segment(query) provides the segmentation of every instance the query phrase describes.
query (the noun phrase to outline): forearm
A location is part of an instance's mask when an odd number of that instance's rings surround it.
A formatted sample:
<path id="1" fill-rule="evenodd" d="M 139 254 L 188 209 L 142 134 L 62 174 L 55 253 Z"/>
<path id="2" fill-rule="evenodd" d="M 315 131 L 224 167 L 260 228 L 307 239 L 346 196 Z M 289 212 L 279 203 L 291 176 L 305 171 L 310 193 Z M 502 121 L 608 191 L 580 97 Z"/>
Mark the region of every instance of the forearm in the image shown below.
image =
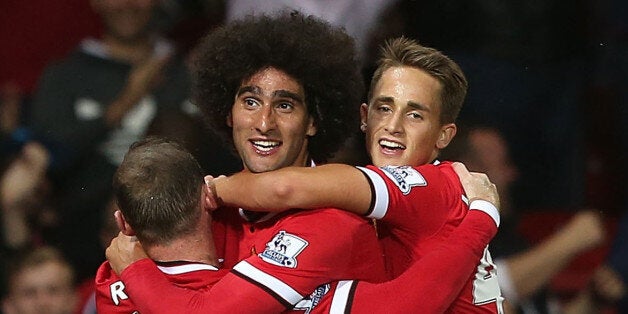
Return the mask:
<path id="1" fill-rule="evenodd" d="M 331 164 L 315 167 L 289 167 L 269 172 L 256 174 L 245 172 L 234 175 L 225 179 L 215 181 L 217 196 L 224 206 L 241 207 L 249 210 L 266 211 L 281 211 L 293 208 L 302 208 L 309 209 L 327 207 L 339 208 L 358 213 L 363 213 L 368 210 L 371 198 L 371 193 L 368 181 L 359 170 L 352 166 L 337 164 Z"/>
<path id="2" fill-rule="evenodd" d="M 24 212 L 20 208 L 10 205 L 4 205 L 1 217 L 4 237 L 3 241 L 8 248 L 15 249 L 21 248 L 28 244 L 30 237 L 30 229 L 28 226 Z"/>
<path id="3" fill-rule="evenodd" d="M 572 236 L 566 233 L 561 230 L 550 237 L 541 243 L 525 251 L 505 259 L 505 263 L 509 270 L 511 283 L 520 299 L 524 299 L 530 296 L 543 286 L 577 254 L 580 252 L 580 248 L 573 243 Z M 534 276 L 529 275 L 534 272 Z"/>
<path id="4" fill-rule="evenodd" d="M 110 103 L 107 107 L 104 118 L 104 121 L 108 128 L 113 128 L 119 125 L 121 121 L 128 111 L 138 103 L 146 95 L 148 91 L 137 88 L 133 88 L 128 85 L 118 94 L 117 98 Z"/>

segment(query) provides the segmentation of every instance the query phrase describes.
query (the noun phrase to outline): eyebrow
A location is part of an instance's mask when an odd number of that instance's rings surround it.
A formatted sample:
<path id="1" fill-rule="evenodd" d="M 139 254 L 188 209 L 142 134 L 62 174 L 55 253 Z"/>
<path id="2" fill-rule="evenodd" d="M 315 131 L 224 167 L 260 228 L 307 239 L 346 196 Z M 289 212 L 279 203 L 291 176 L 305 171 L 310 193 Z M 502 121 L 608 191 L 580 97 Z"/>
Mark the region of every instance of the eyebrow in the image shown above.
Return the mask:
<path id="1" fill-rule="evenodd" d="M 429 112 L 430 110 L 428 107 L 420 103 L 412 101 L 408 101 L 407 104 L 408 106 L 417 110 L 426 111 L 424 112 Z M 378 102 L 390 103 L 394 103 L 394 98 L 390 96 L 381 96 L 374 99 L 374 100 Z"/>
<path id="2" fill-rule="evenodd" d="M 261 93 L 261 88 L 260 88 L 257 86 L 243 86 L 239 88 L 236 94 L 236 97 L 238 97 L 243 94 L 248 92 L 258 95 L 262 94 Z"/>
<path id="3" fill-rule="evenodd" d="M 303 97 L 302 97 L 296 93 L 290 91 L 284 90 L 277 90 L 272 93 L 272 97 L 290 98 L 296 101 L 303 103 Z M 243 86 L 237 90 L 236 98 L 245 93 L 251 93 L 257 95 L 262 95 L 262 89 L 257 86 Z"/>
<path id="4" fill-rule="evenodd" d="M 429 112 L 430 110 L 428 107 L 420 103 L 415 102 L 411 101 L 408 101 L 407 104 L 408 106 L 421 111 Z"/>
<path id="5" fill-rule="evenodd" d="M 299 95 L 293 92 L 285 90 L 278 90 L 273 92 L 273 97 L 277 97 L 290 98 L 296 101 L 303 103 L 303 98 Z"/>

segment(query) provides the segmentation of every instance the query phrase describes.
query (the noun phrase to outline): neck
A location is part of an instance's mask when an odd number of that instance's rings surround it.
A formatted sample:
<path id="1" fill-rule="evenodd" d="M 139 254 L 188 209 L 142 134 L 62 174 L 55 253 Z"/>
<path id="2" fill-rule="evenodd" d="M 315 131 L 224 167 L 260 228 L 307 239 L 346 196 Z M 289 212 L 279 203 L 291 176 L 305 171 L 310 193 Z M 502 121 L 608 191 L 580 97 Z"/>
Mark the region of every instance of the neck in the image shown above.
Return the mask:
<path id="1" fill-rule="evenodd" d="M 125 61 L 134 64 L 138 63 L 150 57 L 153 52 L 153 41 L 148 37 L 147 37 L 133 41 L 124 41 L 110 35 L 104 35 L 103 42 L 107 48 L 109 54 L 112 58 Z"/>
<path id="2" fill-rule="evenodd" d="M 204 232 L 205 234 L 197 232 L 173 240 L 166 244 L 156 244 L 145 247 L 147 255 L 153 260 L 162 262 L 177 261 L 183 261 L 203 263 L 219 267 L 218 259 L 215 252 L 215 247 L 210 232 Z"/>

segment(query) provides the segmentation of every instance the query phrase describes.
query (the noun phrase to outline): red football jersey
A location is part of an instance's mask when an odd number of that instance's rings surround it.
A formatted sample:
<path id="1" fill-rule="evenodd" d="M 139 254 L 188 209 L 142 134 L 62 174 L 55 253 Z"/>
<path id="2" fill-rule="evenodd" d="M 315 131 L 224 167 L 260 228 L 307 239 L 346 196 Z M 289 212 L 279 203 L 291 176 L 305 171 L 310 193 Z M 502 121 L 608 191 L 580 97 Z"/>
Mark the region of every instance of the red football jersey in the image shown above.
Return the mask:
<path id="1" fill-rule="evenodd" d="M 96 304 L 98 313 L 138 313 L 137 308 L 129 296 L 121 279 L 111 268 L 109 262 L 104 262 L 98 269 L 95 280 L 96 294 Z M 201 291 L 206 291 L 211 287 L 227 273 L 223 270 L 219 270 L 213 266 L 199 263 L 190 263 L 183 262 L 166 266 L 157 266 L 161 271 L 168 276 L 168 280 L 175 285 L 183 288 Z M 167 308 L 168 304 L 160 303 L 159 306 Z M 159 290 L 149 289 L 154 293 Z M 154 300 L 159 303 L 159 297 Z"/>
<path id="2" fill-rule="evenodd" d="M 421 258 L 432 249 L 447 239 L 452 232 L 460 223 L 468 211 L 468 201 L 464 194 L 464 190 L 450 163 L 446 162 L 413 167 L 405 166 L 396 167 L 388 166 L 379 168 L 374 166 L 358 167 L 370 179 L 373 195 L 369 217 L 379 219 L 378 227 L 380 239 L 384 252 L 387 270 L 392 279 L 397 277 L 415 261 Z M 475 274 L 471 275 L 462 291 L 449 310 L 451 312 L 480 313 L 500 313 L 502 299 L 496 276 L 496 271 L 487 249 L 484 255 L 479 261 Z"/>
<path id="3" fill-rule="evenodd" d="M 253 312 L 276 312 L 291 309 L 308 312 L 318 303 L 302 300 L 314 291 L 323 291 L 326 284 L 335 281 L 350 278 L 360 279 L 373 282 L 380 282 L 386 279 L 382 253 L 372 225 L 362 217 L 336 209 L 320 209 L 316 210 L 295 210 L 278 214 L 272 214 L 256 219 L 256 223 L 241 221 L 235 226 L 227 226 L 223 231 L 228 230 L 227 235 L 221 235 L 217 241 L 219 254 L 224 254 L 226 247 L 225 264 L 231 263 L 237 241 L 239 257 L 245 259 L 235 265 L 231 273 L 227 275 L 207 293 L 181 289 L 170 284 L 148 263 L 137 262 L 129 266 L 121 275 L 127 289 L 136 299 L 135 303 L 141 311 L 153 313 L 168 313 L 165 308 L 158 306 L 157 301 L 167 302 L 169 312 L 210 312 L 214 313 Z M 149 293 L 149 290 L 160 291 L 159 295 Z"/>
<path id="4" fill-rule="evenodd" d="M 444 313 L 460 291 L 461 286 L 468 278 L 468 274 L 474 271 L 475 265 L 459 261 L 468 261 L 479 260 L 483 255 L 486 245 L 497 232 L 498 218 L 497 210 L 492 205 L 478 206 L 473 202 L 473 207 L 480 210 L 470 210 L 461 224 L 456 229 L 448 239 L 436 248 L 428 252 L 401 275 L 393 280 L 382 283 L 371 283 L 353 280 L 346 280 L 319 287 L 315 292 L 299 303 L 304 308 L 311 308 L 315 303 L 312 313 Z"/>
<path id="5" fill-rule="evenodd" d="M 374 227 L 367 221 L 357 215 L 334 209 L 318 209 L 316 210 L 294 210 L 278 214 L 269 214 L 260 218 L 254 223 L 242 221 L 242 237 L 239 242 L 240 258 L 245 259 L 234 267 L 233 272 L 265 290 L 270 290 L 288 309 L 295 305 L 295 310 L 306 310 L 316 306 L 316 299 L 324 296 L 328 290 L 328 283 L 340 279 L 352 278 L 376 282 L 380 282 L 386 280 L 381 249 L 377 241 Z"/>

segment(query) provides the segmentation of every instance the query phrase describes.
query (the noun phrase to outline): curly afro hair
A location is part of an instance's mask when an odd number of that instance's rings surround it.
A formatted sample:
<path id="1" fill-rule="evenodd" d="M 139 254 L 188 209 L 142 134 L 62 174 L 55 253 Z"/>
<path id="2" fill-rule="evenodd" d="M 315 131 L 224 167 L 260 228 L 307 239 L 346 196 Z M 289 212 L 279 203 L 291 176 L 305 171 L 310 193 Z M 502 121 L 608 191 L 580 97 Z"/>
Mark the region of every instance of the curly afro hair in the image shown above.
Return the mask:
<path id="1" fill-rule="evenodd" d="M 317 134 L 308 140 L 310 158 L 317 162 L 324 162 L 336 152 L 348 137 L 357 130 L 359 106 L 364 96 L 364 83 L 361 74 L 353 39 L 341 29 L 313 16 L 305 16 L 299 12 L 282 11 L 274 15 L 248 16 L 240 20 L 218 28 L 201 40 L 194 66 L 194 103 L 200 108 L 208 125 L 228 142 L 232 144 L 232 129 L 226 125 L 226 118 L 230 114 L 236 93 L 242 81 L 249 78 L 259 71 L 268 67 L 274 67 L 294 77 L 304 88 L 306 105 L 317 126 Z"/>

